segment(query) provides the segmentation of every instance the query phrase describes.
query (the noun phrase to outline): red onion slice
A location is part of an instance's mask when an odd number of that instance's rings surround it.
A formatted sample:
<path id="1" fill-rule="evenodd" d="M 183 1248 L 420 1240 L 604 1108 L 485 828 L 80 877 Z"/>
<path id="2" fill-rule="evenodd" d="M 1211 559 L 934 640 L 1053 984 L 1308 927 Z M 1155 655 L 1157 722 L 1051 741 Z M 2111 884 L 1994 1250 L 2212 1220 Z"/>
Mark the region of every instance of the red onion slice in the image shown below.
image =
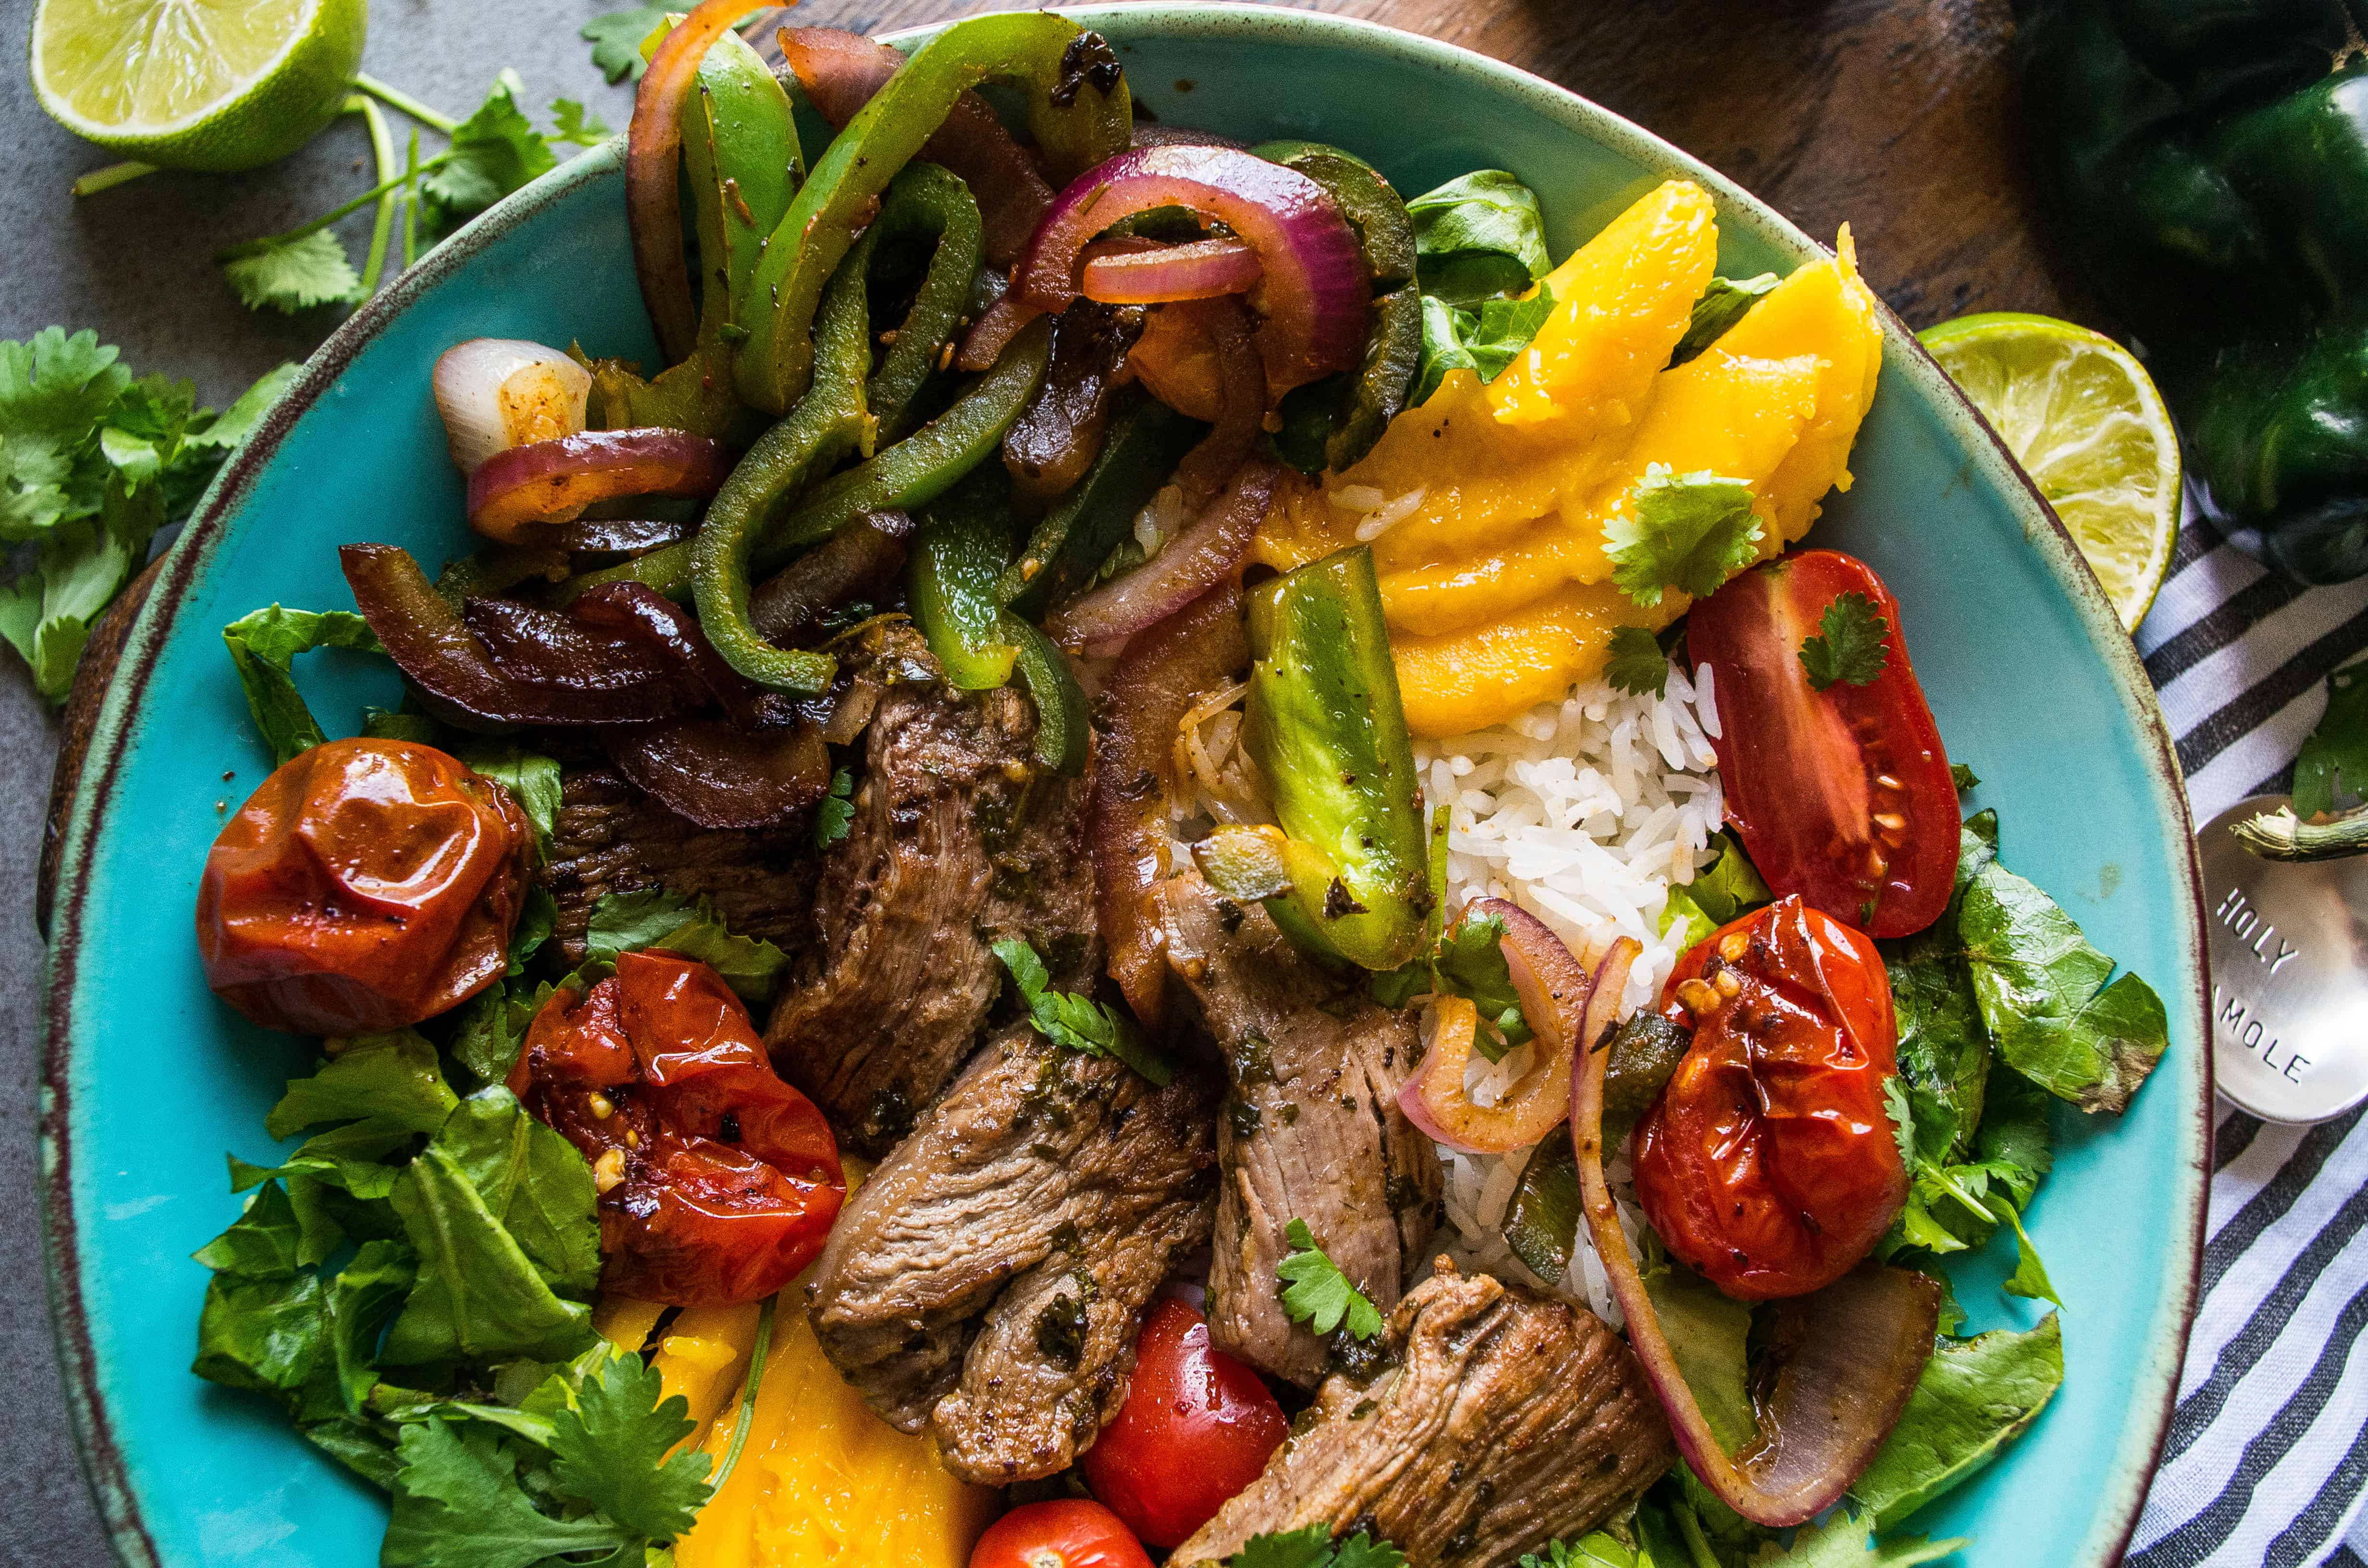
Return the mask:
<path id="1" fill-rule="evenodd" d="M 1439 998 L 1440 1016 L 1431 1046 L 1398 1096 L 1405 1115 L 1434 1140 L 1468 1153 L 1502 1153 L 1532 1146 L 1568 1115 L 1573 1055 L 1600 990 L 1608 990 L 1615 1000 L 1628 966 L 1606 964 L 1603 977 L 1590 975 L 1549 927 L 1515 904 L 1497 899 L 1480 899 L 1466 906 L 1463 920 L 1502 919 L 1506 928 L 1498 945 L 1537 1043 L 1537 1061 L 1495 1107 L 1478 1107 L 1465 1096 L 1464 1076 L 1474 1046 L 1476 1011 L 1466 998 Z M 1638 949 L 1633 939 L 1622 938 L 1631 954 Z"/>
<path id="2" fill-rule="evenodd" d="M 1178 301 L 1165 310 L 1189 318 L 1211 344 L 1217 363 L 1218 411 L 1211 431 L 1178 463 L 1178 479 L 1189 500 L 1198 504 L 1220 489 L 1251 455 L 1262 430 L 1270 387 L 1256 346 L 1249 314 L 1238 300 L 1229 297 L 1208 301 Z"/>
<path id="3" fill-rule="evenodd" d="M 1866 1264 L 1816 1292 L 1781 1303 L 1777 1339 L 1782 1358 L 1765 1398 L 1759 1402 L 1759 1435 L 1737 1455 L 1729 1456 L 1712 1431 L 1664 1334 L 1619 1221 L 1603 1173 L 1600 1127 L 1608 1050 L 1589 1048 L 1572 1081 L 1571 1130 L 1588 1227 L 1627 1320 L 1629 1337 L 1660 1398 L 1681 1451 L 1694 1472 L 1724 1503 L 1754 1522 L 1774 1529 L 1803 1524 L 1839 1500 L 1873 1459 L 1895 1426 L 1933 1348 L 1941 1288 L 1924 1274 Z"/>
<path id="4" fill-rule="evenodd" d="M 696 346 L 697 318 L 681 228 L 678 164 L 683 111 L 695 86 L 698 70 L 710 45 L 739 19 L 763 7 L 767 0 L 702 0 L 662 41 L 643 76 L 629 127 L 626 176 L 630 229 L 637 277 L 664 353 L 669 364 L 687 358 Z"/>
<path id="5" fill-rule="evenodd" d="M 1306 176 L 1235 148 L 1194 144 L 1139 147 L 1087 170 L 1058 195 L 1014 273 L 1013 300 L 1038 312 L 1059 311 L 1078 295 L 1084 249 L 1096 236 L 1129 216 L 1178 205 L 1223 222 L 1254 251 L 1264 274 L 1250 301 L 1266 317 L 1258 337 L 1271 395 L 1356 365 L 1370 330 L 1370 289 L 1366 267 L 1353 231 L 1324 189 Z"/>
<path id="6" fill-rule="evenodd" d="M 918 155 L 961 176 L 981 206 L 985 257 L 997 268 L 1007 268 L 1019 257 L 1055 196 L 1031 159 L 979 95 L 965 92 Z M 836 129 L 842 129 L 905 61 L 900 51 L 851 31 L 819 28 L 780 28 L 770 39 L 753 40 L 761 54 L 782 61 L 793 72 L 812 104 Z"/>
<path id="7" fill-rule="evenodd" d="M 468 479 L 468 507 L 471 528 L 486 537 L 510 543 L 539 543 L 532 525 L 570 521 L 591 503 L 628 495 L 655 494 L 706 496 L 719 490 L 732 465 L 723 443 L 666 427 L 583 433 L 506 449 L 488 457 Z"/>
<path id="8" fill-rule="evenodd" d="M 1088 300 L 1118 304 L 1143 304 L 1215 298 L 1247 291 L 1258 282 L 1263 273 L 1256 252 L 1242 240 L 1220 236 L 1186 244 L 1094 254 L 1098 247 L 1089 245 L 1082 271 L 1081 293 Z"/>
<path id="9" fill-rule="evenodd" d="M 764 690 L 737 671 L 712 647 L 690 611 L 648 585 L 629 580 L 601 585 L 579 596 L 570 606 L 571 614 L 587 624 L 635 641 L 667 662 L 721 705 L 737 726 L 748 731 L 787 722 L 795 708 L 789 699 Z"/>
<path id="10" fill-rule="evenodd" d="M 886 591 L 905 562 L 905 541 L 916 526 L 909 513 L 887 511 L 862 516 L 754 589 L 750 601 L 749 619 L 763 636 L 778 644 L 810 629 L 825 613 L 864 594 Z"/>
<path id="11" fill-rule="evenodd" d="M 1276 464 L 1255 458 L 1240 466 L 1230 483 L 1147 563 L 1093 590 L 1050 619 L 1044 629 L 1062 645 L 1076 648 L 1127 637 L 1177 612 L 1225 577 L 1245 554 L 1266 515 L 1281 476 Z M 1163 747 L 1172 741 L 1172 733 L 1160 739 Z"/>
<path id="12" fill-rule="evenodd" d="M 1099 741 L 1087 836 L 1095 865 L 1097 920 L 1108 949 L 1107 969 L 1140 1020 L 1155 1029 L 1164 1021 L 1167 978 L 1164 915 L 1157 903 L 1156 886 L 1169 874 L 1168 800 L 1174 787 L 1174 744 L 1178 726 L 1201 696 L 1235 678 L 1250 661 L 1238 586 L 1226 579 L 1131 644 L 1104 686 L 1107 727 Z"/>
<path id="13" fill-rule="evenodd" d="M 751 829 L 775 825 L 810 807 L 829 790 L 830 759 L 818 728 L 809 722 L 786 730 L 750 732 L 717 719 L 696 719 L 623 732 L 609 739 L 609 756 L 626 778 L 679 816 L 710 829 Z"/>
<path id="14" fill-rule="evenodd" d="M 591 692 L 627 692 L 669 689 L 678 692 L 677 707 L 700 706 L 708 694 L 665 654 L 608 631 L 593 629 L 571 616 L 503 598 L 471 597 L 463 601 L 462 621 L 484 647 L 491 663 L 509 678 L 532 686 Z"/>

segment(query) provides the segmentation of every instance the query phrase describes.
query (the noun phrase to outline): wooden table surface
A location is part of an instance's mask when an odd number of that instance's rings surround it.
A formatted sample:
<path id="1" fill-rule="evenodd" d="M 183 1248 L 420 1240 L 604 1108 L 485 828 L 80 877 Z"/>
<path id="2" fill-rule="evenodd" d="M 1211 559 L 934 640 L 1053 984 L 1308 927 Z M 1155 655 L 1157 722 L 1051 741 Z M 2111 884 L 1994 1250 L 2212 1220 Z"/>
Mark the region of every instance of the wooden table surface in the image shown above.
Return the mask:
<path id="1" fill-rule="evenodd" d="M 2005 0 L 1304 0 L 1303 7 L 1372 19 L 1500 58 L 1586 96 L 1701 157 L 1826 242 L 1849 221 L 1866 277 L 1912 327 L 1976 310 L 2017 309 L 2088 318 L 2082 296 L 2062 289 L 2035 234 L 2005 62 L 2011 28 Z M 181 176 L 143 182 L 112 201 L 67 202 L 64 184 L 108 156 L 65 136 L 40 116 L 14 65 L 0 73 L 0 137 L 19 155 L 0 191 L 0 337 L 22 338 L 50 323 L 95 327 L 139 369 L 194 377 L 206 399 L 221 403 L 277 359 L 307 352 L 335 324 L 334 312 L 248 318 L 213 284 L 208 257 L 220 245 L 298 221 L 359 187 L 361 142 L 354 126 L 337 128 L 280 166 L 227 179 Z M 0 1376 L 16 1392 L 0 1415 L 0 1439 L 32 1480 L 18 1506 L 0 1510 L 0 1562 L 98 1564 L 106 1552 L 87 1499 L 74 1475 L 64 1414 L 32 1282 L 40 1267 L 34 1160 L 39 948 L 29 917 L 42 790 L 61 731 L 11 658 L 0 665 L 0 850 L 19 905 L 0 914 L 0 1032 L 11 1044 L 0 1096 L 0 1266 L 19 1284 L 0 1321 Z M 518 65 L 539 98 L 559 92 L 587 100 L 615 126 L 631 112 L 626 88 L 603 88 L 574 31 L 586 17 L 630 0 L 378 0 L 365 68 L 446 106 L 469 104 L 497 65 Z M 803 0 L 801 23 L 880 31 L 1013 6 L 968 0 Z M 0 0 L 0 33 L 22 39 L 33 0 Z"/>

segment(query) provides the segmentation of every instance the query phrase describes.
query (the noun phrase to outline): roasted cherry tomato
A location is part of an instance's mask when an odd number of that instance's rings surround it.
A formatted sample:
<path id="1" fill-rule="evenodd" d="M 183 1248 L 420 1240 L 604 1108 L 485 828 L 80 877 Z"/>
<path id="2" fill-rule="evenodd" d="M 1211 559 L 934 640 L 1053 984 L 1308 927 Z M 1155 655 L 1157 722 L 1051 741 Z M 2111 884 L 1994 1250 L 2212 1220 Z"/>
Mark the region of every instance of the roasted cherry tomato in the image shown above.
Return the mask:
<path id="1" fill-rule="evenodd" d="M 1022 1506 L 1005 1515 L 982 1536 L 970 1557 L 969 1568 L 1151 1568 L 1146 1553 L 1116 1515 L 1098 1503 L 1076 1499 L 1058 1499 Z"/>
<path id="2" fill-rule="evenodd" d="M 1155 1306 L 1139 1333 L 1135 1368 L 1125 1403 L 1079 1462 L 1092 1492 L 1143 1540 L 1158 1547 L 1179 1546 L 1257 1477 L 1288 1434 L 1288 1422 L 1272 1392 L 1249 1367 L 1212 1346 L 1205 1319 L 1182 1301 L 1167 1300 Z"/>
<path id="3" fill-rule="evenodd" d="M 1634 1185 L 1646 1218 L 1670 1252 L 1733 1298 L 1760 1300 L 1807 1294 L 1839 1278 L 1870 1252 L 1904 1206 L 1908 1181 L 1885 1105 L 1884 1082 L 1895 1073 L 1896 1039 L 1891 991 L 1882 959 L 1865 935 L 1790 896 L 1726 926 L 1680 958 L 1664 994 L 1664 1016 L 1694 1030 L 1692 1042 L 1659 1099 L 1638 1124 L 1634 1149 Z"/>
<path id="4" fill-rule="evenodd" d="M 211 988 L 247 1017 L 267 1027 L 326 1036 L 404 1028 L 452 1007 L 504 974 L 510 935 L 526 893 L 533 841 L 531 826 L 507 790 L 436 748 L 391 739 L 334 740 L 308 750 L 275 770 L 225 825 L 208 854 L 195 915 L 200 953 Z"/>
<path id="5" fill-rule="evenodd" d="M 1691 658 L 1712 667 L 1722 734 L 1713 742 L 1728 814 L 1761 875 L 1777 893 L 1797 893 L 1812 905 L 1880 937 L 1922 930 L 1941 914 L 1952 891 L 1960 837 L 1958 801 L 1942 742 L 1908 660 L 1896 602 L 1871 567 L 1831 550 L 1787 555 L 1741 575 L 1691 609 L 1685 632 Z M 1844 594 L 1864 596 L 1865 612 L 1884 620 L 1882 666 L 1862 685 L 1844 677 L 1816 691 L 1801 653 L 1805 640 L 1822 636 L 1825 615 Z"/>
<path id="6" fill-rule="evenodd" d="M 556 991 L 531 1023 L 507 1085 L 533 1113 L 570 1139 L 591 1164 L 599 1195 L 605 1289 L 625 1297 L 689 1306 L 753 1301 L 779 1292 L 821 1252 L 846 1191 L 835 1139 L 814 1103 L 774 1074 L 746 1009 L 712 968 L 676 954 L 649 950 L 619 956 L 616 974 L 586 991 Z"/>

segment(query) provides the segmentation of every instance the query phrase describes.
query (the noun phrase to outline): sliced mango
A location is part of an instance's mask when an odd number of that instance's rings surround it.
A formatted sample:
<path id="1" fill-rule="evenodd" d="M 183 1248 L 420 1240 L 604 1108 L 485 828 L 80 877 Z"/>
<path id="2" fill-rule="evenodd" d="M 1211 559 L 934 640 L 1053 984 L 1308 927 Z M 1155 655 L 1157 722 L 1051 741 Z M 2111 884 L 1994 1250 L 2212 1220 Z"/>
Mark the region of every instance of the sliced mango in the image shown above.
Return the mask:
<path id="1" fill-rule="evenodd" d="M 1673 179 L 1632 205 L 1543 280 L 1556 302 L 1551 315 L 1531 341 L 1486 390 L 1495 416 L 1508 426 L 1541 430 L 1551 426 L 1594 434 L 1633 424 L 1650 377 L 1666 364 L 1691 321 L 1692 304 L 1711 281 L 1716 259 L 1714 206 L 1707 192 L 1690 182 Z"/>
<path id="2" fill-rule="evenodd" d="M 826 1360 L 791 1288 L 782 1298 L 746 1446 L 734 1471 L 674 1549 L 677 1568 L 963 1568 L 978 1538 L 1002 1506 L 999 1493 L 965 1484 L 945 1471 L 927 1436 L 902 1434 L 874 1415 Z M 702 1445 L 718 1465 L 730 1441 L 734 1421 L 716 1420 Z"/>
<path id="3" fill-rule="evenodd" d="M 605 1295 L 596 1302 L 593 1320 L 595 1332 L 620 1348 L 638 1354 L 667 1309 L 662 1304 Z"/>
<path id="4" fill-rule="evenodd" d="M 688 1403 L 689 1419 L 702 1428 L 732 1402 L 744 1384 L 761 1305 L 753 1303 L 684 1308 L 661 1339 L 652 1363 L 662 1378 L 663 1397 L 681 1394 Z M 696 1433 L 690 1442 L 701 1440 Z"/>
<path id="5" fill-rule="evenodd" d="M 1563 697 L 1575 682 L 1600 671 L 1613 628 L 1636 623 L 1656 631 L 1681 613 L 1686 601 L 1679 595 L 1665 596 L 1661 605 L 1649 611 L 1635 607 L 1607 583 L 1570 585 L 1509 616 L 1441 637 L 1394 636 L 1393 644 L 1404 707 L 1412 731 L 1426 738 L 1444 738 L 1508 721 L 1540 702 Z"/>

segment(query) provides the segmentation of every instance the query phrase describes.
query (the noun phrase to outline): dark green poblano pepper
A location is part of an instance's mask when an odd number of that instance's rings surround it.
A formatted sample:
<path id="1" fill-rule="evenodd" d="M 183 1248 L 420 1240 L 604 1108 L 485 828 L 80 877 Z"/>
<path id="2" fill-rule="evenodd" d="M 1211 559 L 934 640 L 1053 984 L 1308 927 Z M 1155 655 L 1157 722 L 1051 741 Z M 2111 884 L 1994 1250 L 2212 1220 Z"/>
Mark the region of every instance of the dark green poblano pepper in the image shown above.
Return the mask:
<path id="1" fill-rule="evenodd" d="M 2148 357 L 2180 426 L 2203 513 L 2236 542 L 2304 582 L 2335 582 L 2368 574 L 2368 59 L 2362 59 L 2357 8 L 2340 0 L 2017 0 L 2017 70 L 2042 183 L 2075 256 Z"/>

